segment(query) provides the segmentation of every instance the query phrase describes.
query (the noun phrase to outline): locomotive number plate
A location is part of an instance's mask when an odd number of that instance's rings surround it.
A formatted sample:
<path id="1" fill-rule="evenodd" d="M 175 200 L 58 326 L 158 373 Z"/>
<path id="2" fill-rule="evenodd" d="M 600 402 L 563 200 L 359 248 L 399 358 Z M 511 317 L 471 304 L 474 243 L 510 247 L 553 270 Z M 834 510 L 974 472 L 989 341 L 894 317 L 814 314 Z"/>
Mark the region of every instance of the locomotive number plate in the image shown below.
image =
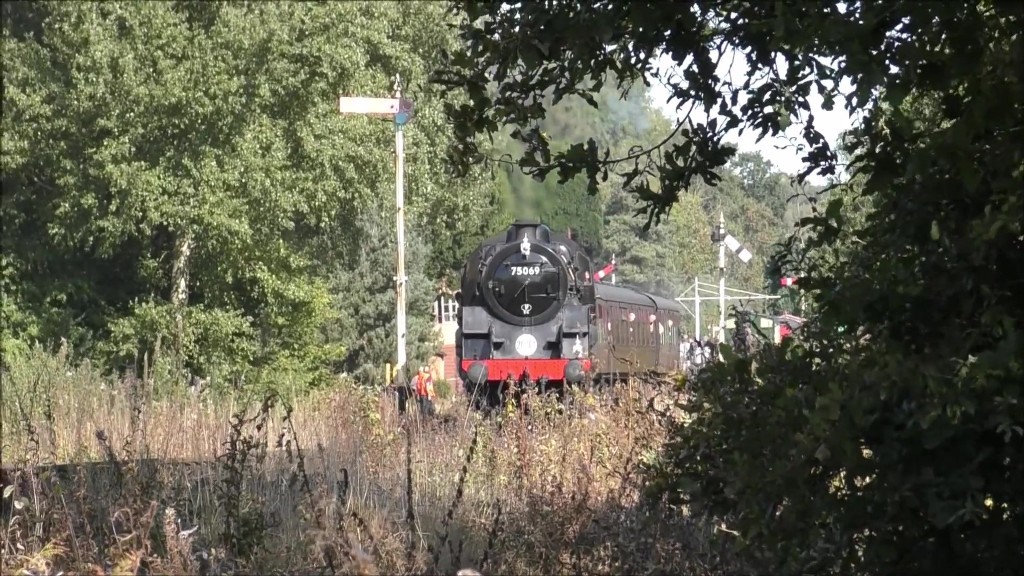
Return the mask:
<path id="1" fill-rule="evenodd" d="M 510 265 L 510 272 L 512 276 L 534 276 L 539 274 L 541 270 L 541 265 Z"/>
<path id="2" fill-rule="evenodd" d="M 521 334 L 516 340 L 514 345 L 515 345 L 516 352 L 522 356 L 531 356 L 537 349 L 537 342 L 536 338 L 529 334 Z"/>

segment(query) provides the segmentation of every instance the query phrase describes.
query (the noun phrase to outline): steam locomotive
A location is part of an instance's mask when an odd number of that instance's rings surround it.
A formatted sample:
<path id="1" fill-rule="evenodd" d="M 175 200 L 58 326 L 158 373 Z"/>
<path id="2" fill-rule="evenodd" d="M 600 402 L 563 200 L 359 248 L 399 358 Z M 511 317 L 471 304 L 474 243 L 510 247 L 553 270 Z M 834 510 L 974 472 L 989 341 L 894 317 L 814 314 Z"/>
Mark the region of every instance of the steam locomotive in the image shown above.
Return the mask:
<path id="1" fill-rule="evenodd" d="M 459 305 L 455 348 L 459 373 L 468 393 L 489 408 L 499 405 L 503 395 L 535 385 L 540 392 L 564 390 L 566 386 L 614 382 L 634 372 L 669 373 L 680 369 L 679 336 L 683 308 L 675 301 L 626 287 L 597 282 L 591 261 L 576 242 L 538 222 L 518 220 L 503 233 L 483 241 L 469 257 L 463 268 L 460 290 L 454 295 Z"/>

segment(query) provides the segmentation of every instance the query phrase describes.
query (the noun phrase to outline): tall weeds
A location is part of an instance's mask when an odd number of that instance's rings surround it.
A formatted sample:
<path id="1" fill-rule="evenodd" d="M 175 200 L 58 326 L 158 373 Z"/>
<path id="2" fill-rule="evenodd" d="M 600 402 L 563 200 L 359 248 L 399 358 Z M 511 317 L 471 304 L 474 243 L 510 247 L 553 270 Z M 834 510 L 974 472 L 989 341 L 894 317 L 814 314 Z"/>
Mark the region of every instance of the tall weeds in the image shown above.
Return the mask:
<path id="1" fill-rule="evenodd" d="M 734 571 L 727 555 L 705 527 L 680 513 L 647 507 L 641 502 L 638 463 L 663 442 L 663 417 L 651 408 L 654 389 L 632 384 L 603 397 L 575 395 L 567 415 L 553 399 L 529 397 L 530 415 L 512 411 L 487 419 L 468 409 L 460 396 L 440 407 L 440 417 L 426 422 L 414 414 L 398 415 L 393 402 L 341 382 L 332 390 L 289 403 L 273 393 L 252 403 L 235 397 L 214 402 L 196 398 L 152 401 L 138 384 L 105 380 L 84 366 L 74 370 L 61 358 L 46 356 L 4 372 L 2 567 L 4 573 L 55 574 L 59 571 L 98 574 L 184 573 L 453 574 L 466 567 L 488 574 L 534 574 L 709 573 Z"/>

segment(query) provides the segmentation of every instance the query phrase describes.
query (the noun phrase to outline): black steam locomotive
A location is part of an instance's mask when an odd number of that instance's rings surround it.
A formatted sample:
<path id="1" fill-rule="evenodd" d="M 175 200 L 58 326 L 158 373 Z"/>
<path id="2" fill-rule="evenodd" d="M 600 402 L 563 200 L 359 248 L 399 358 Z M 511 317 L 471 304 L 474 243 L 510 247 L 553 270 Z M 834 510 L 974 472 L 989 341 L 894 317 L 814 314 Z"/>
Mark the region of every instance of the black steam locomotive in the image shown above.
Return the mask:
<path id="1" fill-rule="evenodd" d="M 679 333 L 683 309 L 677 302 L 630 288 L 595 281 L 592 263 L 576 242 L 540 223 L 518 220 L 505 232 L 484 241 L 470 256 L 463 269 L 460 291 L 455 295 L 459 305 L 456 351 L 459 373 L 468 393 L 490 406 L 496 406 L 511 388 L 521 391 L 532 384 L 542 391 L 598 381 L 609 382 L 638 371 L 665 373 L 680 369 Z"/>

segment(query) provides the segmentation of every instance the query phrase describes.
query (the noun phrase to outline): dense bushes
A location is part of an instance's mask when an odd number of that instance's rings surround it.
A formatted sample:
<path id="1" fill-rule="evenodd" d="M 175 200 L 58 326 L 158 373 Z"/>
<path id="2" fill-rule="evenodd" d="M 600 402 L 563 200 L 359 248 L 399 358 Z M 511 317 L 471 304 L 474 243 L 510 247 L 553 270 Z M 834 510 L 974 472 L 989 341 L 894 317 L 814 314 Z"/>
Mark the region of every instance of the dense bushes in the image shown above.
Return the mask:
<path id="1" fill-rule="evenodd" d="M 769 276 L 795 275 L 812 315 L 795 341 L 716 366 L 691 383 L 693 421 L 674 430 L 653 473 L 652 494 L 720 518 L 761 572 L 870 574 L 1005 573 L 1024 564 L 1024 302 L 1024 149 L 1019 145 L 1024 129 L 1024 14 L 1018 5 L 1000 2 L 894 2 L 660 4 L 614 1 L 581 5 L 460 3 L 471 16 L 459 27 L 464 46 L 447 64 L 438 80 L 472 96 L 472 105 L 448 109 L 462 128 L 449 156 L 461 168 L 481 161 L 476 146 L 490 131 L 509 130 L 525 145 L 519 164 L 540 177 L 587 178 L 592 186 L 612 170 L 627 174 L 628 190 L 645 203 L 649 217 L 664 214 L 700 182 L 720 182 L 716 169 L 734 157 L 731 129 L 795 138 L 803 153 L 803 175 L 836 175 L 844 167 L 850 182 L 834 185 L 781 253 Z M 677 134 L 659 146 L 619 156 L 590 140 L 555 150 L 535 127 L 546 116 L 541 94 L 595 96 L 590 81 L 614 70 L 623 89 L 650 76 L 664 83 L 680 115 Z M 819 130 L 816 95 L 826 111 L 840 104 L 855 120 L 839 151 Z M 734 60 L 747 64 L 740 79 L 718 67 Z M 660 55 L 673 60 L 677 68 L 666 72 Z M 499 87 L 494 95 L 479 88 L 492 83 Z"/>

